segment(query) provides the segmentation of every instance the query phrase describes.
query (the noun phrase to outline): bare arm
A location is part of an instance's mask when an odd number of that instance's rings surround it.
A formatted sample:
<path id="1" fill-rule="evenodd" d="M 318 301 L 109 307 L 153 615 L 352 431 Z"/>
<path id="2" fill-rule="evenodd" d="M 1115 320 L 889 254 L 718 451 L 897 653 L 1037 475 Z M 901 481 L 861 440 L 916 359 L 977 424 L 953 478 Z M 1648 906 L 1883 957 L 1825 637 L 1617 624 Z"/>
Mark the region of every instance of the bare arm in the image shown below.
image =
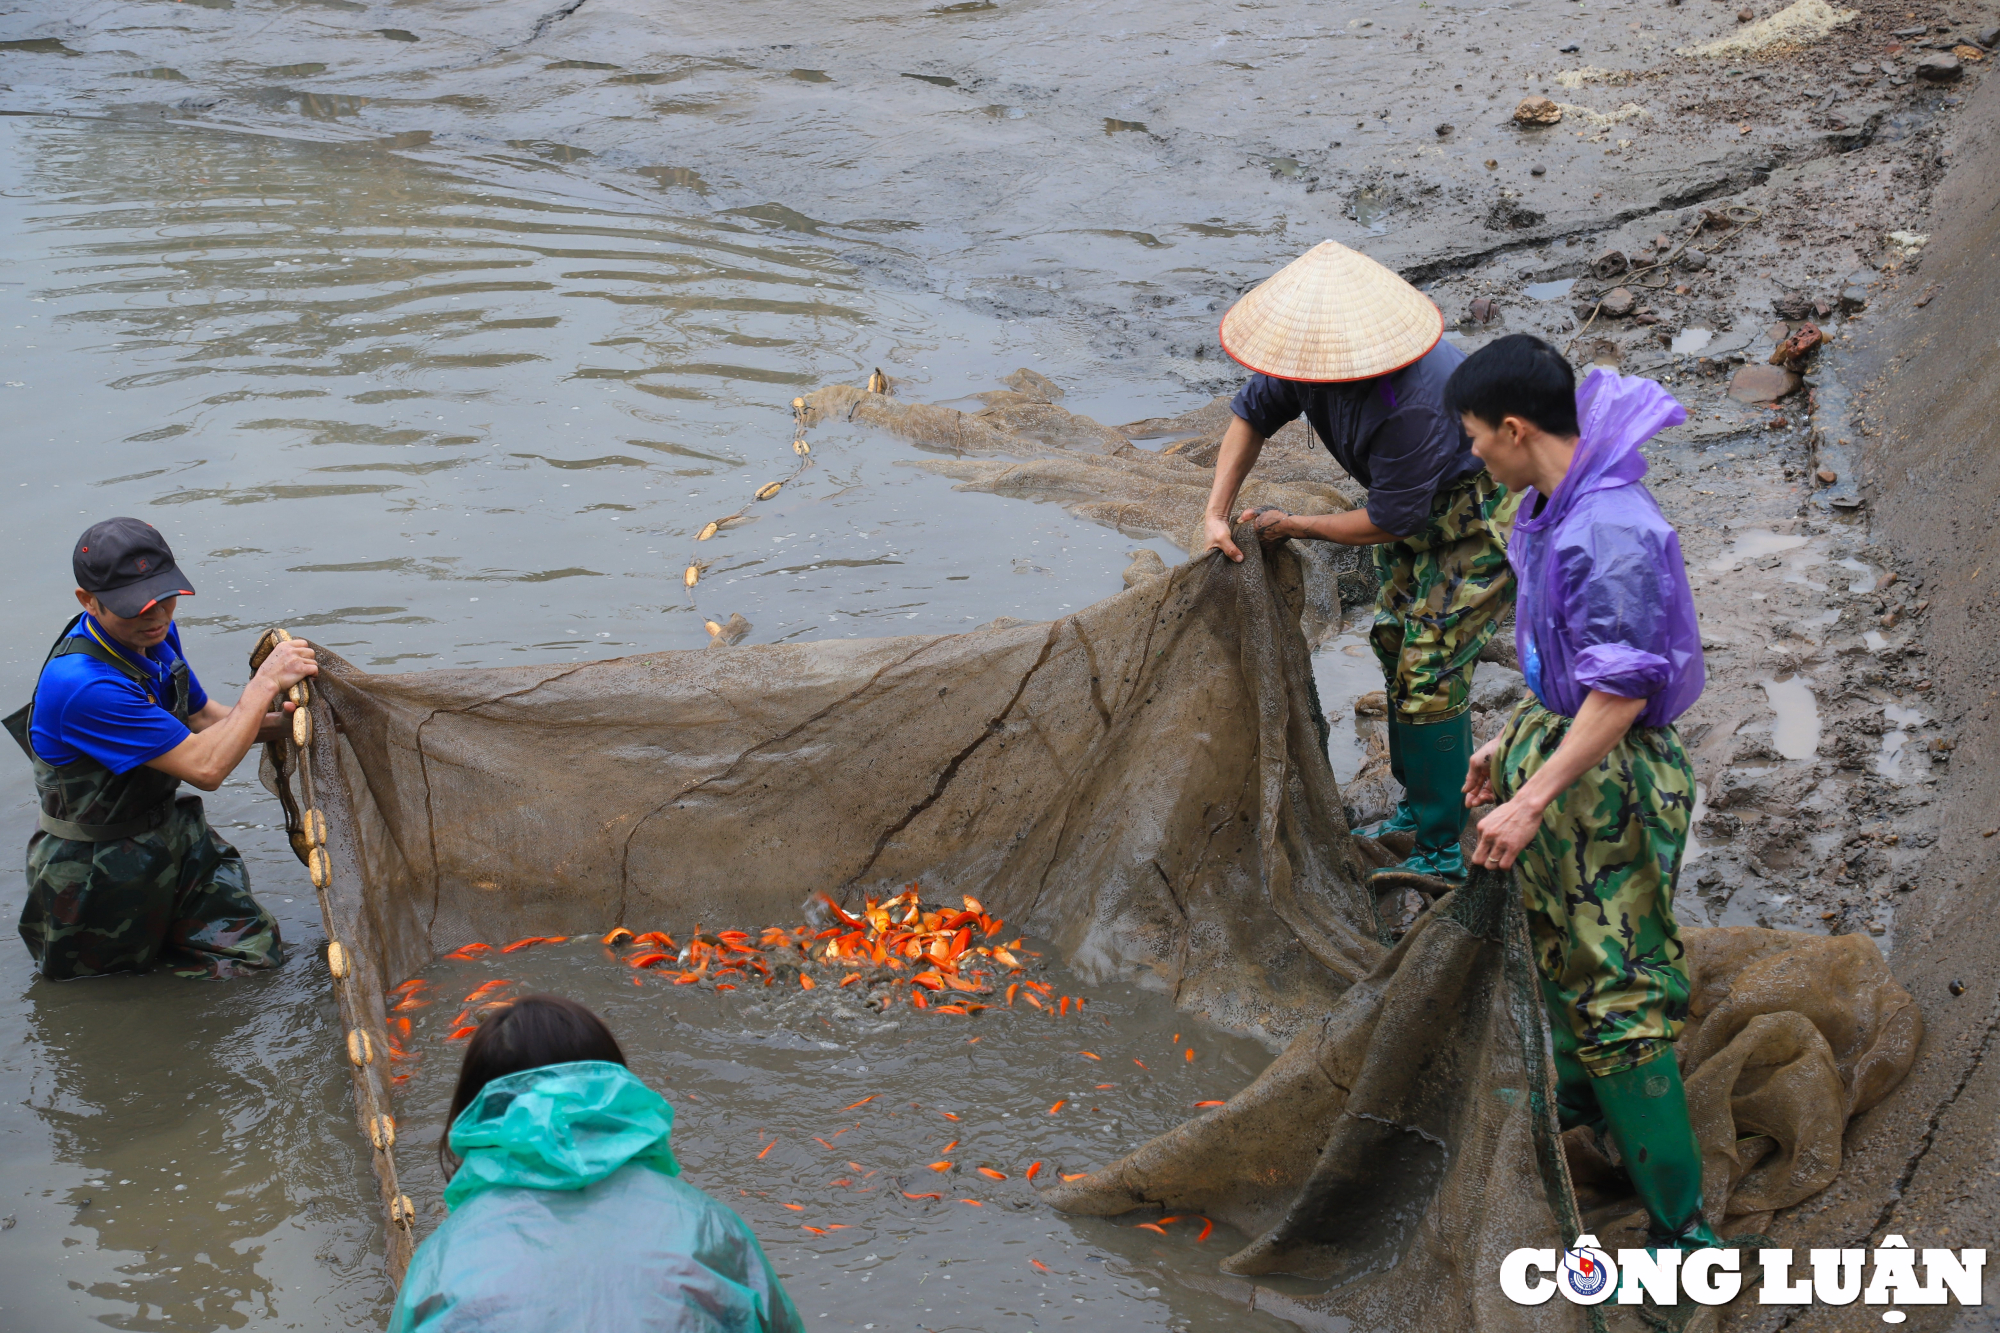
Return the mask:
<path id="1" fill-rule="evenodd" d="M 1232 539 L 1230 513 L 1240 487 L 1260 456 L 1265 437 L 1259 434 L 1241 417 L 1235 417 L 1225 432 L 1220 448 L 1204 519 L 1204 546 L 1194 554 L 1199 555 L 1210 549 L 1220 549 L 1233 561 L 1242 561 L 1243 555 Z"/>
<path id="2" fill-rule="evenodd" d="M 1542 816 L 1548 806 L 1619 744 L 1648 702 L 1646 698 L 1626 698 L 1594 690 L 1590 692 L 1554 755 L 1533 775 L 1511 799 L 1486 815 L 1478 824 L 1479 840 L 1473 858 L 1475 865 L 1509 868 L 1540 829 Z M 1465 788 L 1468 804 L 1478 804 L 1476 797 L 1494 798 L 1490 779 L 1490 767 L 1498 737 L 1473 756 Z"/>
<path id="3" fill-rule="evenodd" d="M 225 709 L 213 699 L 190 718 L 191 736 L 169 751 L 146 764 L 206 791 L 215 791 L 271 723 L 272 704 L 291 685 L 318 672 L 311 647 L 305 640 L 296 639 L 277 645 L 245 688 L 235 707 Z"/>
<path id="4" fill-rule="evenodd" d="M 1351 546 L 1365 546 L 1402 540 L 1400 536 L 1379 527 L 1370 519 L 1365 509 L 1354 509 L 1335 514 L 1310 516 L 1286 514 L 1276 510 L 1256 511 L 1246 510 L 1240 518 L 1244 521 L 1256 520 L 1261 541 L 1270 542 L 1296 537 L 1328 541 Z"/>
<path id="5" fill-rule="evenodd" d="M 289 716 L 297 707 L 289 702 L 282 702 L 276 710 L 266 712 L 256 738 L 256 742 L 270 742 L 288 734 L 290 727 Z M 203 708 L 191 715 L 187 723 L 190 731 L 199 733 L 227 718 L 233 711 L 211 698 L 204 704 Z"/>

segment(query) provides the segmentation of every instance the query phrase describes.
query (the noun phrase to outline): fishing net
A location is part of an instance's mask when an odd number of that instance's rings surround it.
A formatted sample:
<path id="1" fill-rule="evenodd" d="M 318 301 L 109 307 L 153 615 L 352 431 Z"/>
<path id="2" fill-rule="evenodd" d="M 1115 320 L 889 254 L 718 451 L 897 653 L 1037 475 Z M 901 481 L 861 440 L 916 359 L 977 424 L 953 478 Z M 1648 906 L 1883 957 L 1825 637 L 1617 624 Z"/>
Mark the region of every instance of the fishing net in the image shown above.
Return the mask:
<path id="1" fill-rule="evenodd" d="M 821 892 L 852 907 L 920 879 L 928 896 L 966 895 L 1052 944 L 1086 978 L 1132 977 L 1220 1024 L 1288 1044 L 1267 1072 L 1226 1105 L 1045 1196 L 1056 1208 L 1098 1215 L 1158 1206 L 1229 1220 L 1255 1239 L 1224 1265 L 1235 1274 L 1297 1274 L 1321 1284 L 1280 1297 L 1312 1324 L 1340 1316 L 1369 1327 L 1580 1327 L 1577 1307 L 1509 1305 L 1494 1278 L 1508 1249 L 1572 1239 L 1582 1222 L 1569 1164 L 1601 1161 L 1556 1133 L 1545 1030 L 1508 881 L 1488 877 L 1432 906 L 1394 946 L 1386 943 L 1332 774 L 1302 621 L 1312 567 L 1288 546 L 1260 551 L 1245 529 L 1246 560 L 1197 559 L 1060 620 L 933 637 L 725 647 L 585 663 L 369 675 L 324 649 L 297 743 L 272 747 L 265 769 L 320 895 L 362 1128 L 376 1148 L 395 1276 L 409 1260 L 414 1210 L 397 1180 L 389 1092 L 398 1050 L 384 1009 L 384 990 L 467 941 L 604 932 L 628 922 L 786 923 Z M 1919 1027 L 1914 1009 L 1866 939 L 1694 931 L 1699 1017 L 1682 1049 L 1720 1211 L 1757 1219 L 1818 1188 L 1838 1169 L 1841 1127 L 1907 1070 Z M 1604 1161 L 1582 1206 L 1618 1210 L 1617 1173 Z"/>

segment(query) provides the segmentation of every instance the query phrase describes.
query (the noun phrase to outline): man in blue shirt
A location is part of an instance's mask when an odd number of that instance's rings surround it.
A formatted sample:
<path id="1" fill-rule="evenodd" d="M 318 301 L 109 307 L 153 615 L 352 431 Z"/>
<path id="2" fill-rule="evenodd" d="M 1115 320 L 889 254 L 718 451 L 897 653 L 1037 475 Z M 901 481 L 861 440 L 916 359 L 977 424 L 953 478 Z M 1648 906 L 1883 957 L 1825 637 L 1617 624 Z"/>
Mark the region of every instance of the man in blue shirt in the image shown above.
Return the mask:
<path id="1" fill-rule="evenodd" d="M 1460 795 L 1471 750 L 1470 692 L 1473 663 L 1512 601 L 1514 584 L 1504 551 L 1517 500 L 1486 471 L 1455 416 L 1444 407 L 1444 385 L 1465 354 L 1441 340 L 1443 321 L 1437 307 L 1396 273 L 1353 251 L 1327 240 L 1256 288 L 1229 310 L 1220 328 L 1224 351 L 1255 373 L 1231 405 L 1236 417 L 1222 441 L 1205 520 L 1206 545 L 1240 561 L 1229 519 L 1240 487 L 1270 435 L 1302 414 L 1343 469 L 1369 490 L 1365 508 L 1318 517 L 1247 511 L 1237 521 L 1255 521 L 1263 542 L 1299 537 L 1372 548 L 1380 587 L 1370 642 L 1385 673 L 1391 770 L 1406 793 L 1390 818 L 1360 832 L 1369 836 L 1408 835 L 1413 851 L 1395 870 L 1460 884 L 1466 875 L 1459 843 L 1466 818 Z"/>
<path id="2" fill-rule="evenodd" d="M 290 703 L 272 711 L 283 691 L 318 670 L 305 640 L 281 644 L 267 657 L 233 708 L 208 698 L 183 655 L 173 617 L 178 597 L 194 594 L 160 533 L 141 520 L 114 517 L 87 530 L 72 555 L 81 613 L 67 626 L 45 662 L 32 703 L 4 721 L 34 765 L 41 812 L 27 855 L 28 898 L 18 927 L 43 976 L 53 980 L 168 964 L 185 976 L 222 977 L 278 966 L 283 954 L 277 923 L 252 897 L 240 855 L 207 826 L 199 797 L 175 797 L 182 780 L 213 792 L 258 740 L 282 735 Z"/>

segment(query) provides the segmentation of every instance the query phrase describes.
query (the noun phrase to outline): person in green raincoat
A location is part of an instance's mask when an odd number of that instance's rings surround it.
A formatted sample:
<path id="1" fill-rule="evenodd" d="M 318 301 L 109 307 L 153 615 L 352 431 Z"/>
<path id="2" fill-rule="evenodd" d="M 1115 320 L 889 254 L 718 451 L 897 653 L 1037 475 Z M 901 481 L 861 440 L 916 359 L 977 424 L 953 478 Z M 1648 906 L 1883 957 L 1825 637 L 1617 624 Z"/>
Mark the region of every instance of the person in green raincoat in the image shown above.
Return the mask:
<path id="1" fill-rule="evenodd" d="M 117 517 L 92 526 L 79 540 L 71 558 L 82 612 L 66 625 L 41 669 L 34 698 L 4 722 L 33 764 L 40 805 L 39 826 L 27 850 L 28 894 L 18 928 L 44 979 L 58 980 L 166 965 L 189 977 L 227 977 L 278 966 L 284 954 L 276 920 L 253 899 L 241 855 L 207 826 L 200 798 L 176 794 L 183 781 L 215 791 L 256 743 L 284 733 L 289 702 L 273 712 L 282 692 L 317 671 L 311 646 L 302 639 L 278 645 L 231 707 L 209 697 L 187 663 L 173 619 L 178 599 L 194 592 L 161 534 L 143 520 Z"/>
<path id="2" fill-rule="evenodd" d="M 593 1012 L 572 1000 L 539 993 L 492 1010 L 469 1041 L 439 1153 L 450 1179 L 443 1197 L 450 1214 L 416 1251 L 392 1312 L 389 1333 L 601 1333 L 798 1333 L 804 1326 L 753 1232 L 735 1212 L 684 1180 L 669 1144 L 674 1109 L 628 1069 L 616 1038 Z"/>

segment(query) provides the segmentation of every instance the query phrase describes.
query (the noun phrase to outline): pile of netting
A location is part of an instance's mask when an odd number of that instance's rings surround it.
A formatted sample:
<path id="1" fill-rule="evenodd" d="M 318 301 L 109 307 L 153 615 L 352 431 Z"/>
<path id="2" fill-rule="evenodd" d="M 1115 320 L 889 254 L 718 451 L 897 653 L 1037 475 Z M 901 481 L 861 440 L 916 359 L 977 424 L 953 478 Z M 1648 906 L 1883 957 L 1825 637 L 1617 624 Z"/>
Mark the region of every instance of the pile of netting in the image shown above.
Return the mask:
<path id="1" fill-rule="evenodd" d="M 1151 1208 L 1229 1221 L 1254 1238 L 1224 1269 L 1314 1279 L 1284 1298 L 1302 1322 L 1376 1327 L 1581 1327 L 1585 1312 L 1563 1302 L 1516 1308 L 1498 1292 L 1498 1262 L 1511 1248 L 1565 1244 L 1589 1221 L 1610 1245 L 1637 1208 L 1595 1145 L 1557 1134 L 1545 1022 L 1509 881 L 1488 878 L 1431 906 L 1399 940 L 1382 932 L 1331 770 L 1302 622 L 1309 576 L 1300 557 L 1280 547 L 1241 562 L 1203 557 L 1064 618 L 944 636 L 713 648 L 601 661 L 371 676 L 324 649 L 301 745 L 274 747 L 267 772 L 319 889 L 360 1116 L 383 1186 L 394 1272 L 409 1258 L 413 1209 L 395 1177 L 389 994 L 439 956 L 486 941 L 594 935 L 626 963 L 715 987 L 829 968 L 909 1005 L 982 1003 L 1020 947 L 993 928 L 1002 917 L 1089 979 L 1131 978 L 1216 1023 L 1284 1046 L 1266 1074 L 1234 1098 L 1096 1172 L 1051 1185 L 1052 1207 L 1095 1215 Z M 1839 1170 L 1842 1129 L 1907 1071 L 1921 1030 L 1914 1006 L 1866 938 L 1691 930 L 1697 1017 L 1681 1046 L 1717 1222 L 1787 1232 L 1782 1210 L 1826 1186 Z M 728 922 L 677 944 L 651 923 Z"/>

